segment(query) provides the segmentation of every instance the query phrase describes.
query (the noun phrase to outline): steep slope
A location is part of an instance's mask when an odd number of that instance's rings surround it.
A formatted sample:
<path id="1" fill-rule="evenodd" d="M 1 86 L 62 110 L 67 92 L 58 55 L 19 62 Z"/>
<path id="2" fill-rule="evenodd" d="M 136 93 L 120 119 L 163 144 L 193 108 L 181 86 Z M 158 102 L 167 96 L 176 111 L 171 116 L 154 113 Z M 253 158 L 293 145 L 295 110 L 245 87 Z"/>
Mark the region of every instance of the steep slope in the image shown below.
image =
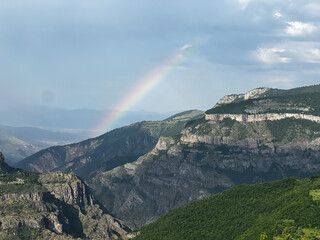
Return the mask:
<path id="1" fill-rule="evenodd" d="M 87 178 L 90 173 L 97 171 L 105 171 L 129 162 L 135 161 L 137 158 L 151 150 L 156 144 L 160 136 L 170 136 L 178 134 L 184 127 L 187 121 L 203 115 L 203 111 L 192 110 L 174 116 L 163 121 L 139 122 L 123 128 L 116 129 L 96 138 L 86 140 L 82 142 L 63 146 L 52 147 L 39 152 L 25 159 L 16 165 L 18 167 L 34 171 L 42 172 L 47 171 L 59 171 L 70 170 L 74 171 L 81 177 Z"/>
<path id="2" fill-rule="evenodd" d="M 4 161 L 2 154 L 0 152 L 0 166 L 1 170 L 0 181 L 0 239 L 71 239 L 75 238 L 98 239 L 110 239 L 117 238 L 126 233 L 129 229 L 118 220 L 107 214 L 103 210 L 90 193 L 88 187 L 72 172 L 66 173 L 58 172 L 41 174 L 15 169 L 8 166 Z"/>
<path id="3" fill-rule="evenodd" d="M 263 231 L 266 233 L 270 239 L 293 239 L 291 238 L 283 238 L 282 233 L 284 231 L 296 239 L 306 239 L 311 240 L 320 239 L 320 175 L 309 179 L 303 179 L 291 178 L 279 181 L 268 183 L 249 185 L 243 185 L 234 187 L 214 196 L 195 201 L 175 209 L 171 211 L 154 222 L 144 227 L 139 231 L 139 235 L 133 239 L 140 240 L 209 240 L 213 239 L 218 240 L 257 240 Z"/>
<path id="4" fill-rule="evenodd" d="M 221 104 L 207 112 L 203 118 L 195 120 L 189 122 L 181 133 L 173 137 L 161 137 L 153 150 L 141 157 L 137 161 L 123 165 L 109 171 L 103 171 L 88 179 L 88 183 L 92 188 L 97 199 L 115 216 L 122 219 L 135 229 L 155 220 L 168 211 L 185 203 L 208 196 L 235 185 L 245 183 L 254 183 L 274 180 L 292 176 L 304 177 L 320 173 L 320 124 L 316 115 L 312 115 L 320 104 L 320 85 L 311 87 L 286 90 L 266 89 L 263 96 L 258 96 L 249 92 L 248 97 L 241 101 Z M 270 101 L 278 103 L 278 98 L 290 96 L 290 100 L 281 103 L 281 108 L 275 107 L 279 112 L 269 116 L 269 110 L 264 103 L 266 96 Z M 239 113 L 230 111 L 230 106 L 234 109 L 251 107 L 253 102 L 256 109 L 260 109 L 258 113 L 242 111 Z M 296 105 L 301 103 L 299 111 L 303 109 L 309 109 L 307 114 L 290 115 Z M 304 103 L 299 100 L 303 96 L 307 99 Z M 311 118 L 303 118 L 307 115 Z"/>

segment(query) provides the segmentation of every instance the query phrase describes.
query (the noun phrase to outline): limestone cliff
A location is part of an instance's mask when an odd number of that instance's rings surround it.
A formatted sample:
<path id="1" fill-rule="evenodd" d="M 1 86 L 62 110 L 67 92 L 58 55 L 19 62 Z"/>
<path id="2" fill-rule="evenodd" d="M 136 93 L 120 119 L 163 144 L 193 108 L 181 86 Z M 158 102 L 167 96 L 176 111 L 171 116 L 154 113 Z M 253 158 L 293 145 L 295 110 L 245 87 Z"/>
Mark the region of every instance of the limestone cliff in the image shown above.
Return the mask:
<path id="1" fill-rule="evenodd" d="M 215 107 L 231 103 L 238 102 L 245 100 L 258 98 L 270 90 L 270 88 L 258 88 L 250 91 L 245 94 L 233 94 L 222 97 L 216 104 Z"/>
<path id="2" fill-rule="evenodd" d="M 295 113 L 267 113 L 263 114 L 205 114 L 205 120 L 222 121 L 229 118 L 229 119 L 239 121 L 251 122 L 268 121 L 275 121 L 284 119 L 288 118 L 299 119 L 307 120 L 315 122 L 320 123 L 320 116 L 316 116 L 303 114 Z"/>

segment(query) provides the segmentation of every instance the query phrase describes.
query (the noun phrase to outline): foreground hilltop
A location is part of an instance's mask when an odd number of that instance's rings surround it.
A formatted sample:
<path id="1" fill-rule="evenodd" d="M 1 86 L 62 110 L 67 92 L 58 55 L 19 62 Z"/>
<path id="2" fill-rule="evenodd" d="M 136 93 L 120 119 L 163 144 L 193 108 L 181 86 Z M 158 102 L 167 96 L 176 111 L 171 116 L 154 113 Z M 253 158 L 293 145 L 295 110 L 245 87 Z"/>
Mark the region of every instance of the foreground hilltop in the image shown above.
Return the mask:
<path id="1" fill-rule="evenodd" d="M 189 121 L 181 132 L 175 136 L 161 137 L 154 148 L 136 161 L 120 166 L 109 171 L 102 171 L 88 179 L 88 183 L 92 188 L 95 195 L 108 211 L 134 228 L 138 228 L 157 219 L 169 210 L 194 200 L 214 194 L 238 184 L 270 181 L 292 176 L 305 177 L 320 173 L 320 125 L 317 113 L 320 102 L 320 85 L 298 88 L 289 90 L 265 89 L 254 90 L 225 101 L 230 97 L 225 97 L 213 108 L 207 111 L 202 118 Z M 262 114 L 278 114 L 285 117 L 265 118 Z M 253 121 L 247 121 L 251 116 Z M 307 115 L 311 118 L 302 118 Z"/>
<path id="2" fill-rule="evenodd" d="M 130 230 L 118 220 L 107 214 L 100 205 L 96 202 L 89 189 L 73 172 L 66 173 L 58 172 L 40 174 L 12 168 L 5 163 L 2 153 L 0 154 L 0 239 L 72 239 L 76 238 L 95 239 L 112 239 L 120 237 Z"/>
<path id="3" fill-rule="evenodd" d="M 251 185 L 243 185 L 234 187 L 214 196 L 195 201 L 173 210 L 156 221 L 142 228 L 135 240 L 209 240 L 213 239 L 218 240 L 250 240 L 267 239 L 259 237 L 264 231 L 270 240 L 293 239 L 293 238 L 283 238 L 283 232 L 297 239 L 315 240 L 320 238 L 320 175 L 308 179 L 301 179 L 293 178 L 267 183 Z"/>

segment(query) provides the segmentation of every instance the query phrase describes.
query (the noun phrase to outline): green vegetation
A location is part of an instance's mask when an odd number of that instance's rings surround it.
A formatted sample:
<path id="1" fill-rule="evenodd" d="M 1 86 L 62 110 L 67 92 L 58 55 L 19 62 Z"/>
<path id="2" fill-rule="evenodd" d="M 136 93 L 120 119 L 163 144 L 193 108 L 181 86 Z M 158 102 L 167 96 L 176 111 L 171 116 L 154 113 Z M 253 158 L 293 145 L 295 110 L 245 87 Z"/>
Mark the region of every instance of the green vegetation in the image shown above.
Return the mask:
<path id="1" fill-rule="evenodd" d="M 295 239 L 299 239 L 302 235 L 304 239 L 313 240 L 320 239 L 320 203 L 318 196 L 320 189 L 320 175 L 307 179 L 290 178 L 283 180 L 267 183 L 251 185 L 242 185 L 234 187 L 219 194 L 201 200 L 195 201 L 175 209 L 166 214 L 156 221 L 144 227 L 140 231 L 140 235 L 135 238 L 137 240 L 189 240 L 204 240 L 208 239 L 221 240 L 249 240 L 268 239 L 278 240 L 291 238 L 284 238 L 283 229 Z"/>
<path id="2" fill-rule="evenodd" d="M 37 239 L 41 239 L 42 236 L 43 238 L 43 231 L 40 229 L 36 229 L 25 226 L 21 226 L 20 228 L 14 228 L 6 230 L 2 233 L 0 235 L 0 239 L 22 240 Z"/>
<path id="3" fill-rule="evenodd" d="M 0 195 L 12 193 L 24 193 L 29 192 L 27 193 L 45 191 L 44 187 L 38 182 L 38 179 L 40 174 L 39 173 L 29 172 L 30 171 L 17 170 L 17 171 L 9 173 L 1 173 L 0 176 Z"/>
<path id="4" fill-rule="evenodd" d="M 189 123 L 189 126 L 191 126 L 191 133 L 196 134 L 200 136 L 207 135 L 212 131 L 213 127 L 213 125 L 208 121 L 204 120 L 204 118 L 197 120 Z"/>
<path id="5" fill-rule="evenodd" d="M 246 100 L 248 101 L 243 101 L 236 103 L 231 103 L 215 107 L 207 111 L 206 110 L 206 114 L 242 114 L 246 113 L 245 110 L 249 107 L 253 106 L 253 100 Z"/>
<path id="6" fill-rule="evenodd" d="M 273 138 L 273 142 L 286 143 L 290 142 L 295 139 L 300 140 L 306 140 L 311 141 L 315 139 L 320 137 L 320 124 L 318 123 L 307 120 L 299 119 L 286 118 L 281 120 L 275 121 L 267 121 L 267 126 L 271 133 Z"/>
<path id="7" fill-rule="evenodd" d="M 204 113 L 203 111 L 198 110 L 194 109 L 196 110 L 191 110 L 179 113 L 168 118 L 163 121 L 188 121 L 197 118 L 201 117 Z"/>
<path id="8" fill-rule="evenodd" d="M 27 227 L 29 226 L 22 225 L 21 227 L 17 228 L 13 228 L 1 231 L 0 234 L 0 240 L 44 240 L 42 239 L 51 240 L 63 240 L 80 239 L 78 238 L 74 238 L 70 236 L 64 235 L 66 234 L 59 235 L 49 230 L 43 229 L 33 228 Z"/>
<path id="9" fill-rule="evenodd" d="M 271 90 L 277 90 L 273 93 L 271 92 L 270 94 L 268 91 L 269 96 L 276 95 L 281 95 L 279 94 L 286 95 L 290 95 L 305 94 L 316 93 L 320 93 L 320 84 L 316 85 L 314 85 L 302 87 L 290 89 L 289 90 L 285 90 L 273 89 Z"/>
<path id="10" fill-rule="evenodd" d="M 258 113 L 300 113 L 318 116 L 320 116 L 320 84 L 315 86 L 305 87 L 301 88 L 297 88 L 289 90 L 285 90 L 271 89 L 264 94 L 259 97 L 260 98 L 237 101 L 227 104 L 216 107 L 205 112 L 208 114 L 244 114 L 249 113 L 253 111 L 258 111 Z"/>
<path id="11" fill-rule="evenodd" d="M 35 207 L 34 203 L 25 201 L 18 201 L 11 199 L 7 199 L 9 200 L 1 201 L 0 204 L 0 217 L 4 217 L 6 218 L 10 217 L 27 216 L 33 216 L 38 214 L 38 212 L 36 208 Z"/>

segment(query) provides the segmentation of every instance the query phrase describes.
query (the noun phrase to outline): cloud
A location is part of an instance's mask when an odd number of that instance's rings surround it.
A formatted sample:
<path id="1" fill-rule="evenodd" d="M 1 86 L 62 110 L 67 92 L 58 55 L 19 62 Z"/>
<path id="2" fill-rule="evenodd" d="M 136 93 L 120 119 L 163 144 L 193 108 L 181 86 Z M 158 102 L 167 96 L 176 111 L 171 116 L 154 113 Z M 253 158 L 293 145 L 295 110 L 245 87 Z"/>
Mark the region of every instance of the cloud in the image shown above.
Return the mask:
<path id="1" fill-rule="evenodd" d="M 204 84 L 200 91 L 212 91 L 207 100 L 211 103 L 210 96 L 215 95 L 221 96 L 223 88 L 238 91 L 258 86 L 270 76 L 288 76 L 292 79 L 301 79 L 301 84 L 319 82 L 320 47 L 318 43 L 316 28 L 320 28 L 319 0 L 235 0 L 217 1 L 207 0 L 193 1 L 173 0 L 169 1 L 127 0 L 112 1 L 98 0 L 47 0 L 17 0 L 15 1 L 2 1 L 0 9 L 0 61 L 3 71 L 0 71 L 0 79 L 5 79 L 1 85 L 3 93 L 0 97 L 0 102 L 6 105 L 13 101 L 24 101 L 29 98 L 31 102 L 39 104 L 50 102 L 53 106 L 73 108 L 81 107 L 92 108 L 108 108 L 122 93 L 138 79 L 164 59 L 174 53 L 184 55 L 185 59 L 184 66 L 172 78 L 179 82 L 190 77 L 190 95 L 201 80 Z M 168 87 L 164 84 L 158 86 L 173 104 L 168 106 L 157 101 L 148 101 L 148 108 L 163 111 L 175 109 L 186 109 L 191 106 L 181 100 L 181 105 L 175 104 L 175 95 L 165 94 Z M 44 89 L 50 89 L 54 94 L 53 100 L 48 93 L 39 98 Z M 194 65 L 193 59 L 200 59 L 198 65 Z M 199 94 L 193 99 L 201 99 L 204 94 Z M 215 87 L 218 82 L 221 87 L 218 91 Z M 40 93 L 34 95 L 35 89 Z M 78 87 L 70 93 L 74 86 Z M 177 84 L 176 92 L 180 91 Z M 147 109 L 142 104 L 141 109 Z"/>
<path id="2" fill-rule="evenodd" d="M 273 13 L 273 17 L 277 19 L 279 19 L 283 17 L 282 13 L 279 11 L 274 11 Z"/>
<path id="3" fill-rule="evenodd" d="M 245 9 L 252 0 L 237 0 L 237 1 L 240 5 L 242 9 Z"/>
<path id="4" fill-rule="evenodd" d="M 187 44 L 183 46 L 180 48 L 180 51 L 185 51 L 187 49 L 192 48 L 192 45 L 191 44 Z"/>
<path id="5" fill-rule="evenodd" d="M 285 30 L 285 31 L 288 35 L 297 36 L 305 35 L 306 34 L 310 34 L 314 32 L 314 31 L 318 28 L 311 23 L 305 23 L 298 21 L 291 21 L 286 23 L 289 24 Z"/>
<path id="6" fill-rule="evenodd" d="M 311 64 L 320 63 L 320 42 L 314 42 L 300 41 L 296 42 L 294 41 L 279 44 L 269 47 L 258 48 L 254 53 L 254 55 L 260 62 L 268 64 L 285 63 L 300 63 Z"/>
<path id="7" fill-rule="evenodd" d="M 319 17 L 320 8 L 320 4 L 318 3 L 310 3 L 306 5 L 302 8 L 304 12 L 306 12 L 310 17 L 310 15 L 314 17 Z"/>
<path id="8" fill-rule="evenodd" d="M 279 63 L 286 63 L 291 61 L 291 59 L 286 57 L 282 57 L 281 54 L 286 52 L 286 49 L 280 48 L 276 48 L 260 48 L 256 50 L 254 54 L 257 58 L 259 61 L 270 64 Z"/>
<path id="9" fill-rule="evenodd" d="M 312 49 L 307 49 L 304 54 L 305 59 L 310 63 L 320 63 L 320 48 L 310 48 Z"/>

